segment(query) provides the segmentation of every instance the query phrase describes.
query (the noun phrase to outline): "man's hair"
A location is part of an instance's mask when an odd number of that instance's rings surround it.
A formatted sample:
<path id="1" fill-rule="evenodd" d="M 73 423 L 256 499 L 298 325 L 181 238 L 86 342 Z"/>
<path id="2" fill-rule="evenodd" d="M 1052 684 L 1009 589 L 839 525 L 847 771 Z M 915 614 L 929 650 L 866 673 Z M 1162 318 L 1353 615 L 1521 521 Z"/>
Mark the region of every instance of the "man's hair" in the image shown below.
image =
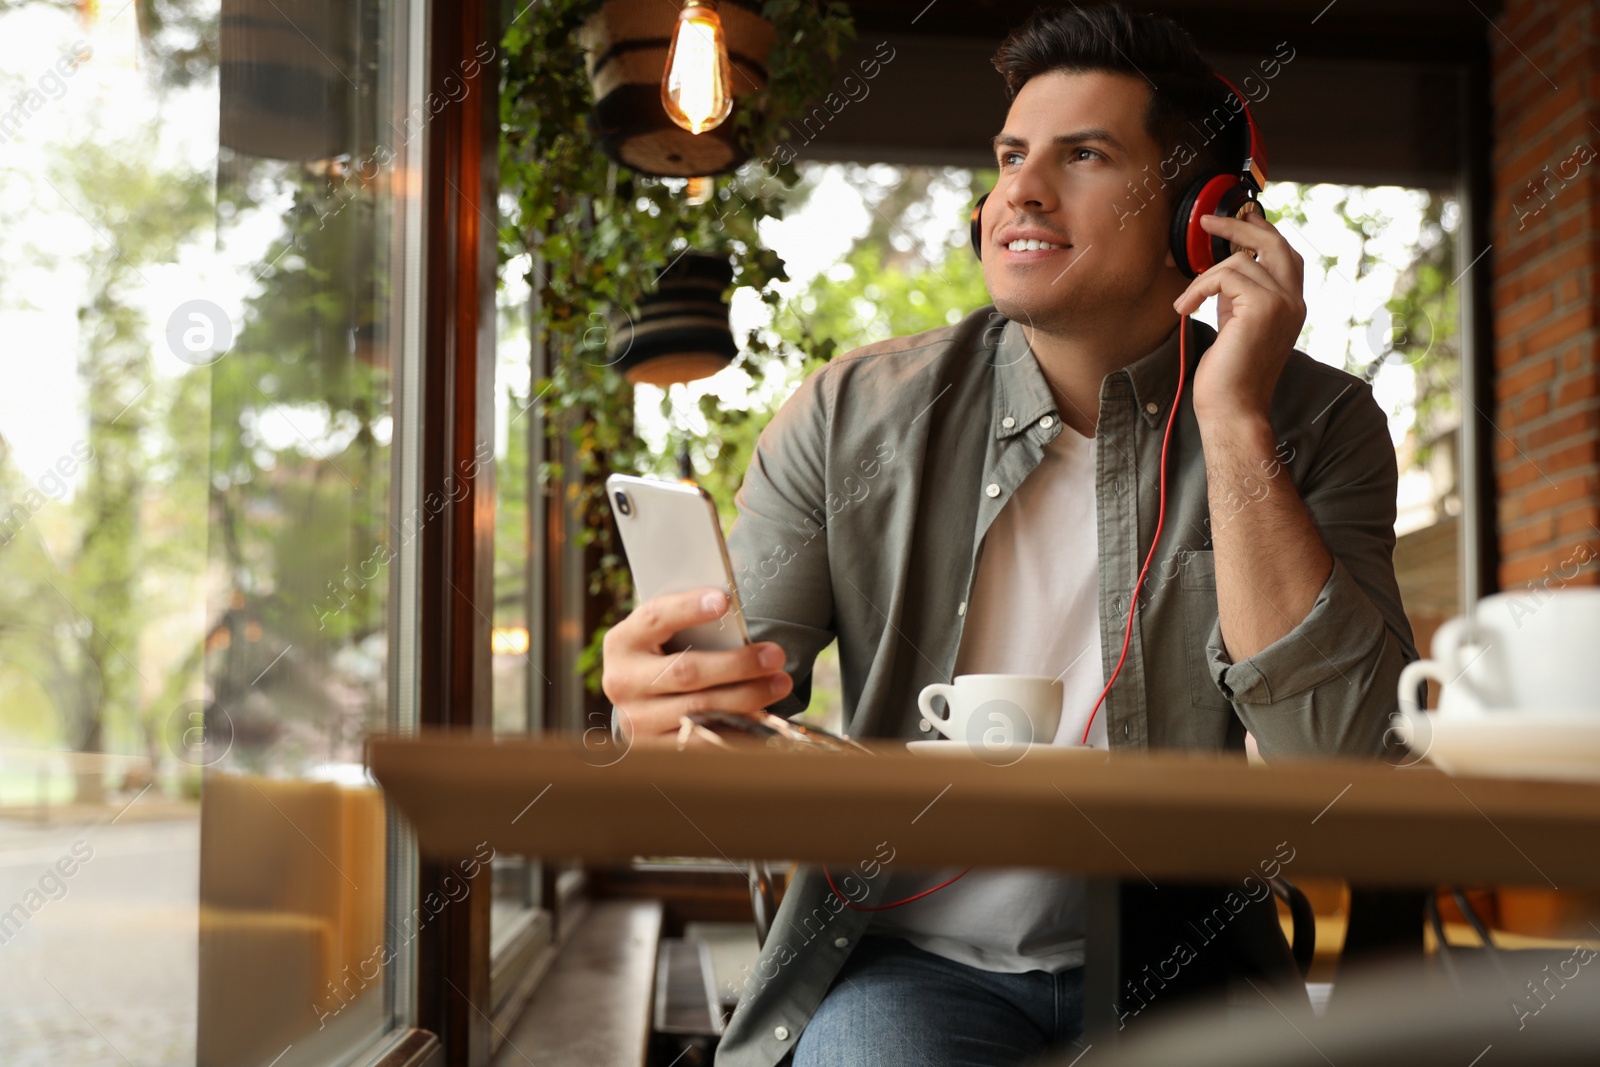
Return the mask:
<path id="1" fill-rule="evenodd" d="M 1011 98 L 1033 77 L 1054 72 L 1083 73 L 1102 71 L 1130 75 L 1154 87 L 1145 114 L 1145 128 L 1162 152 L 1162 161 L 1173 159 L 1183 144 L 1195 158 L 1179 168 L 1166 197 L 1170 207 L 1199 173 L 1237 173 L 1249 148 L 1242 117 L 1228 107 L 1229 91 L 1214 75 L 1185 30 L 1165 16 L 1131 12 L 1116 2 L 1079 7 L 1036 9 L 1028 21 L 1004 40 L 992 62 L 1004 77 Z"/>

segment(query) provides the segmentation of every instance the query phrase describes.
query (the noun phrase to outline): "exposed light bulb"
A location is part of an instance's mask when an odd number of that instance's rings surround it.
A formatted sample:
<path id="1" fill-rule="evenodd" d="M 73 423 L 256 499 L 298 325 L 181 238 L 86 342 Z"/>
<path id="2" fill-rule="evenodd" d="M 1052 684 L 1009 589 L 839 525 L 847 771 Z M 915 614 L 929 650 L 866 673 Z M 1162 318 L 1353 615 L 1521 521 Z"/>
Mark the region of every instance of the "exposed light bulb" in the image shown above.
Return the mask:
<path id="1" fill-rule="evenodd" d="M 703 133 L 721 124 L 732 111 L 731 72 L 724 31 L 713 0 L 685 0 L 675 28 L 663 75 L 661 95 L 666 113 L 676 124 L 694 134 Z"/>

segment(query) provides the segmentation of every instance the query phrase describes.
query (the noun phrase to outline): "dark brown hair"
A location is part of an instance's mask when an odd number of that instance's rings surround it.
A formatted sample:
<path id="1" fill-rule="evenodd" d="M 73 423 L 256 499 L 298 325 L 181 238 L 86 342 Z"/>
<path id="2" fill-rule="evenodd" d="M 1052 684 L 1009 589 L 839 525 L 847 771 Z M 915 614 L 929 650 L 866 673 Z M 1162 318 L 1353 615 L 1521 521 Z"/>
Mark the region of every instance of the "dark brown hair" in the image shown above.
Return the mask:
<path id="1" fill-rule="evenodd" d="M 1243 119 L 1228 107 L 1228 89 L 1217 79 L 1185 30 L 1165 16 L 1131 12 L 1116 2 L 1077 7 L 1036 9 L 1028 21 L 1006 38 L 993 58 L 994 67 L 1004 76 L 1012 99 L 1031 78 L 1051 72 L 1085 73 L 1099 71 L 1131 75 L 1153 87 L 1145 115 L 1145 128 L 1162 152 L 1162 160 L 1173 159 L 1184 144 L 1196 158 L 1179 168 L 1167 191 L 1170 206 L 1199 173 L 1237 172 L 1249 147 Z"/>

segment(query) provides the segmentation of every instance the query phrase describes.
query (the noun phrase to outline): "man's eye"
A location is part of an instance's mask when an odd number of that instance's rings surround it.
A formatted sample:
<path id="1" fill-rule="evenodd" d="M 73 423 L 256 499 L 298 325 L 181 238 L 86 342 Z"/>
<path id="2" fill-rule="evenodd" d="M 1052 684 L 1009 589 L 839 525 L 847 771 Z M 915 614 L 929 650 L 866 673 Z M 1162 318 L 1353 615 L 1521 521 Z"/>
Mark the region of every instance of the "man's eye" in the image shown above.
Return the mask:
<path id="1" fill-rule="evenodd" d="M 999 165 L 1003 167 L 1007 165 L 1010 160 L 1014 158 L 1020 158 L 1021 153 L 1015 152 L 1003 152 L 999 158 Z"/>
<path id="2" fill-rule="evenodd" d="M 1091 149 L 1081 147 L 1078 149 L 1074 150 L 1074 157 L 1078 158 L 1081 154 L 1086 153 L 1090 156 L 1099 159 L 1106 158 L 1100 153 Z"/>

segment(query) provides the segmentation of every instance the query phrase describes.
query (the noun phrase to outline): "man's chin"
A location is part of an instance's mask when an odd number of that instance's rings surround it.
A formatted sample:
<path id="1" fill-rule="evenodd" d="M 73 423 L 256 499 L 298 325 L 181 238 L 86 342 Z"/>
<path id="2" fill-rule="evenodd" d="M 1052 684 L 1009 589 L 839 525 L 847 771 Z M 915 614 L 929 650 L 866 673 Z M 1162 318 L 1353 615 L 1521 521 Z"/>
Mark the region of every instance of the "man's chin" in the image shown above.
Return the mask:
<path id="1" fill-rule="evenodd" d="M 1069 310 L 1062 301 L 1050 302 L 1020 300 L 1010 295 L 996 295 L 991 297 L 996 311 L 1007 318 L 1031 328 L 1048 330 L 1067 317 Z"/>

